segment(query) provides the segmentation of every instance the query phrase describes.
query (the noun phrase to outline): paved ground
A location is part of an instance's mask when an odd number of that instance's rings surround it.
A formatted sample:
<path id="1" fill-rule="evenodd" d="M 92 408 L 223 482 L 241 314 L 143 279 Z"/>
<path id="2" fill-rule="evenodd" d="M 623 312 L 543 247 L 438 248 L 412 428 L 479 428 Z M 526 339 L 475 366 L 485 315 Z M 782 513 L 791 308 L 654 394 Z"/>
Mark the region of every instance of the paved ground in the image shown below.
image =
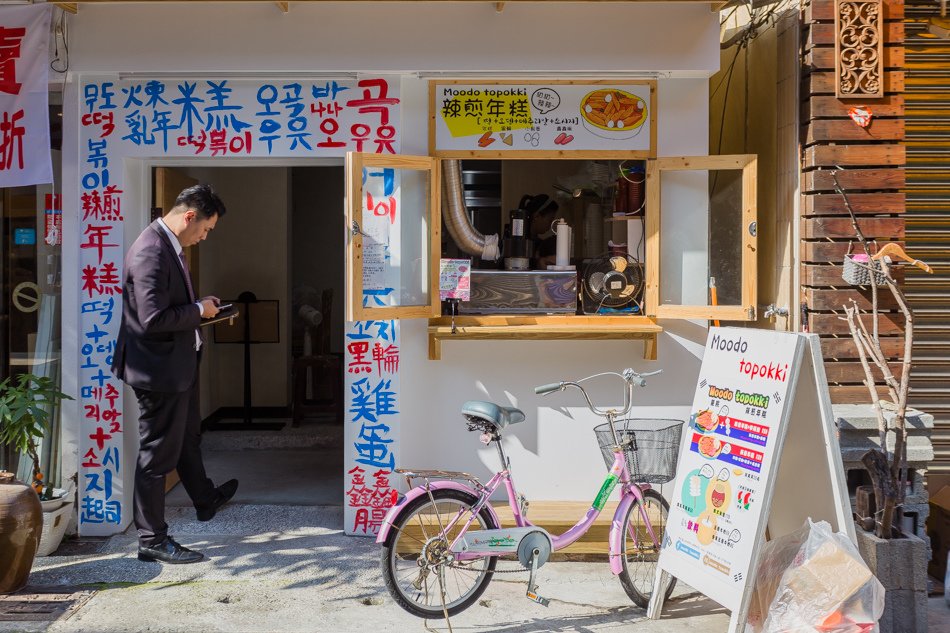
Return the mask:
<path id="1" fill-rule="evenodd" d="M 342 535 L 342 508 L 244 505 L 225 508 L 212 523 L 195 522 L 192 511 L 177 507 L 169 511 L 173 534 L 183 543 L 205 552 L 212 559 L 199 565 L 173 566 L 139 562 L 134 556 L 135 538 L 129 534 L 111 538 L 98 553 L 76 556 L 56 556 L 37 559 L 29 582 L 33 586 L 97 587 L 99 591 L 71 617 L 51 624 L 0 622 L 0 631 L 47 631 L 55 633 L 147 631 L 151 632 L 244 631 L 408 632 L 425 630 L 426 623 L 400 610 L 381 587 L 377 546 L 369 540 Z M 725 631 L 729 616 L 717 604 L 696 595 L 672 600 L 662 621 L 645 621 L 643 611 L 632 604 L 604 563 L 551 563 L 542 569 L 540 591 L 553 601 L 548 609 L 524 598 L 526 575 L 494 580 L 479 603 L 451 620 L 453 631 L 499 631 L 507 633 L 634 630 L 646 632 Z M 449 631 L 442 620 L 428 623 L 433 630 Z"/>
<path id="2" fill-rule="evenodd" d="M 198 565 L 172 566 L 137 561 L 135 537 L 126 533 L 98 543 L 69 544 L 60 550 L 83 553 L 40 558 L 35 563 L 29 585 L 87 597 L 90 588 L 96 592 L 73 613 L 54 622 L 0 621 L 0 632 L 100 633 L 287 632 L 375 633 L 449 630 L 444 621 L 425 622 L 404 612 L 391 600 L 381 584 L 378 547 L 371 541 L 342 535 L 342 481 L 338 446 L 340 429 L 330 426 L 306 426 L 277 432 L 218 432 L 206 434 L 204 442 L 207 470 L 217 483 L 238 475 L 242 482 L 235 500 L 208 523 L 199 523 L 180 488 L 168 495 L 170 532 L 182 543 L 205 552 L 211 559 Z M 478 604 L 452 619 L 452 630 L 462 633 L 536 633 L 632 631 L 639 633 L 726 632 L 729 616 L 720 606 L 680 585 L 659 621 L 646 620 L 644 611 L 632 604 L 605 563 L 549 563 L 540 571 L 540 593 L 553 601 L 548 609 L 524 598 L 526 574 L 496 577 Z M 941 598 L 930 599 L 931 632 L 950 632 L 950 611 Z"/>
<path id="3" fill-rule="evenodd" d="M 193 510 L 175 507 L 168 511 L 173 533 L 183 543 L 205 552 L 211 560 L 197 565 L 173 566 L 139 562 L 135 557 L 135 537 L 128 533 L 105 540 L 95 553 L 37 558 L 30 580 L 30 586 L 97 590 L 94 596 L 70 617 L 54 622 L 0 622 L 0 632 L 109 633 L 144 631 L 155 633 L 188 632 L 374 632 L 449 631 L 443 621 L 424 622 L 399 609 L 381 586 L 377 547 L 371 540 L 343 536 L 341 507 L 235 505 L 227 507 L 209 524 L 195 521 Z M 550 563 L 541 570 L 541 593 L 553 601 L 548 609 L 524 599 L 525 575 L 496 578 L 478 604 L 452 619 L 453 631 L 514 633 L 635 631 L 645 633 L 725 632 L 729 616 L 721 607 L 681 586 L 659 621 L 645 620 L 644 611 L 631 603 L 604 563 Z M 930 632 L 950 631 L 950 610 L 940 597 L 930 599 Z"/>

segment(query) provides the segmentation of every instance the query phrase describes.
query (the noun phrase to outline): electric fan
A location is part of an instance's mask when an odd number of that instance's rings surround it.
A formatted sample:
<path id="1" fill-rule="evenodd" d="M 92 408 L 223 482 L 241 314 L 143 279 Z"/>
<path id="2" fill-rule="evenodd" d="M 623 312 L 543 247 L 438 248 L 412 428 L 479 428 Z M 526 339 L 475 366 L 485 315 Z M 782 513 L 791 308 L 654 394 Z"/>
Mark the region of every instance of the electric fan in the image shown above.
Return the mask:
<path id="1" fill-rule="evenodd" d="M 583 314 L 609 314 L 614 313 L 635 314 L 640 312 L 639 300 L 643 290 L 644 282 L 642 265 L 630 255 L 605 255 L 587 261 L 583 271 L 581 296 Z"/>

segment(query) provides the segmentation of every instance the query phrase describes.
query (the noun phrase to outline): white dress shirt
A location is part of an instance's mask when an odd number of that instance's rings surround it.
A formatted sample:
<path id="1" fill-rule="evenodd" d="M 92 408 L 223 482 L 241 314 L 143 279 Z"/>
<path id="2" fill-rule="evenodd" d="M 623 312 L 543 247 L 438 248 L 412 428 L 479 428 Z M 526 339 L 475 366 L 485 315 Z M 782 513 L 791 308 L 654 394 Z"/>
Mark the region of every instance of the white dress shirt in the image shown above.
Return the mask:
<path id="1" fill-rule="evenodd" d="M 162 218 L 158 218 L 158 222 L 168 236 L 177 255 L 180 261 L 183 252 L 183 248 L 180 243 L 177 236 L 167 225 Z M 195 345 L 196 350 L 200 349 L 201 345 L 201 339 L 199 331 L 196 328 L 195 333 L 196 340 Z M 195 304 L 199 311 L 199 315 L 203 315 L 203 308 L 200 301 L 196 301 Z M 182 267 L 182 272 L 187 272 L 183 269 Z"/>

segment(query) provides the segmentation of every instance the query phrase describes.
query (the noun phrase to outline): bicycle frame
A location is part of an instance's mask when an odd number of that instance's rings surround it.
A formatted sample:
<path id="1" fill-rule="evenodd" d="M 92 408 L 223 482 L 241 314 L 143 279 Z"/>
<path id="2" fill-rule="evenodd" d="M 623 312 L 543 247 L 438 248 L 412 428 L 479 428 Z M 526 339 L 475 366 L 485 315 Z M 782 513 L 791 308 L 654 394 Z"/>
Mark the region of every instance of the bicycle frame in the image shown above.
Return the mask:
<path id="1" fill-rule="evenodd" d="M 656 544 L 663 535 L 656 535 L 645 508 L 643 491 L 652 488 L 649 484 L 639 485 L 631 480 L 623 448 L 614 423 L 631 409 L 633 387 L 646 385 L 644 378 L 659 372 L 640 375 L 629 368 L 618 375 L 625 381 L 624 404 L 623 409 L 597 409 L 580 382 L 614 372 L 598 374 L 576 381 L 567 381 L 536 387 L 535 393 L 546 394 L 571 386 L 580 389 L 592 412 L 607 419 L 613 439 L 612 449 L 614 461 L 597 495 L 585 515 L 561 535 L 549 535 L 553 551 L 563 550 L 579 540 L 589 530 L 601 513 L 613 490 L 619 483 L 621 487 L 621 500 L 614 514 L 609 534 L 609 559 L 612 573 L 619 575 L 623 570 L 624 519 L 632 504 L 638 501 L 641 515 L 650 539 Z M 516 529 L 535 527 L 526 517 L 520 505 L 510 470 L 510 464 L 501 445 L 500 436 L 496 432 L 493 436 L 503 469 L 495 474 L 485 486 L 476 478 L 465 473 L 438 471 L 419 471 L 395 470 L 407 477 L 411 487 L 412 478 L 425 478 L 425 485 L 412 487 L 406 495 L 387 512 L 377 536 L 377 543 L 386 544 L 392 536 L 392 527 L 403 510 L 414 500 L 435 490 L 454 489 L 467 493 L 478 500 L 470 509 L 463 508 L 442 527 L 442 533 L 447 533 L 455 528 L 465 515 L 469 515 L 447 549 L 461 562 L 502 555 L 498 549 L 473 547 L 468 542 L 463 552 L 458 546 L 483 509 L 489 513 L 495 525 L 503 528 L 489 499 L 504 482 Z M 630 535 L 636 547 L 640 536 L 631 528 Z M 469 481 L 470 487 L 459 481 Z M 514 537 L 508 536 L 513 546 Z M 430 483 L 430 477 L 438 480 Z M 493 539 L 485 539 L 489 544 Z"/>
<path id="2" fill-rule="evenodd" d="M 610 566 L 613 574 L 617 575 L 622 572 L 622 551 L 624 535 L 624 518 L 632 503 L 643 500 L 642 491 L 650 488 L 649 484 L 638 485 L 631 481 L 623 450 L 619 447 L 614 447 L 614 462 L 590 508 L 576 524 L 560 535 L 550 535 L 554 551 L 563 550 L 577 541 L 589 530 L 599 516 L 615 486 L 621 484 L 621 500 L 614 514 L 609 535 Z M 470 528 L 480 512 L 486 507 L 496 521 L 500 525 L 489 499 L 500 486 L 504 483 L 516 527 L 535 527 L 522 512 L 510 470 L 506 469 L 496 473 L 486 485 L 481 485 L 472 477 L 463 473 L 453 473 L 426 471 L 405 473 L 411 476 L 446 476 L 472 481 L 478 491 L 455 481 L 437 481 L 413 488 L 407 496 L 407 501 L 428 494 L 430 490 L 455 489 L 467 492 L 479 499 L 470 512 L 461 509 L 442 529 L 446 532 L 451 531 L 467 512 L 469 516 L 449 547 L 451 552 Z M 388 538 L 391 527 L 402 508 L 409 504 L 404 502 L 393 507 L 387 515 L 376 541 L 384 544 Z M 471 561 L 491 556 L 498 556 L 498 550 L 470 550 L 456 553 L 456 559 L 461 562 Z M 639 508 L 650 538 L 655 542 L 657 538 L 642 502 Z M 632 529 L 630 534 L 636 544 L 638 536 Z"/>

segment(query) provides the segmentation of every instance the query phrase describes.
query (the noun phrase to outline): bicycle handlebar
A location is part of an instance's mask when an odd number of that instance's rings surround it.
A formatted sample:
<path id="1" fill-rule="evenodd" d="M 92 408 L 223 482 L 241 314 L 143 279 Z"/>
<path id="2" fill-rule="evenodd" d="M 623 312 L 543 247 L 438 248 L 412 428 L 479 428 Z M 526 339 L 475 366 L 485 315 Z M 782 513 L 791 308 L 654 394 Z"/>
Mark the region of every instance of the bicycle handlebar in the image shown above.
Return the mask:
<path id="1" fill-rule="evenodd" d="M 574 381 L 563 381 L 535 387 L 535 393 L 539 395 L 547 395 L 554 392 L 563 390 L 568 386 L 577 387 L 583 394 L 590 409 L 596 414 L 602 416 L 625 415 L 632 405 L 632 387 L 637 386 L 642 387 L 646 386 L 646 378 L 652 376 L 660 374 L 662 370 L 644 373 L 637 373 L 631 368 L 626 368 L 621 373 L 613 372 L 604 372 Z M 625 381 L 626 385 L 623 410 L 617 411 L 612 409 L 601 411 L 595 407 L 586 391 L 579 383 L 604 375 L 614 375 L 620 377 Z"/>

